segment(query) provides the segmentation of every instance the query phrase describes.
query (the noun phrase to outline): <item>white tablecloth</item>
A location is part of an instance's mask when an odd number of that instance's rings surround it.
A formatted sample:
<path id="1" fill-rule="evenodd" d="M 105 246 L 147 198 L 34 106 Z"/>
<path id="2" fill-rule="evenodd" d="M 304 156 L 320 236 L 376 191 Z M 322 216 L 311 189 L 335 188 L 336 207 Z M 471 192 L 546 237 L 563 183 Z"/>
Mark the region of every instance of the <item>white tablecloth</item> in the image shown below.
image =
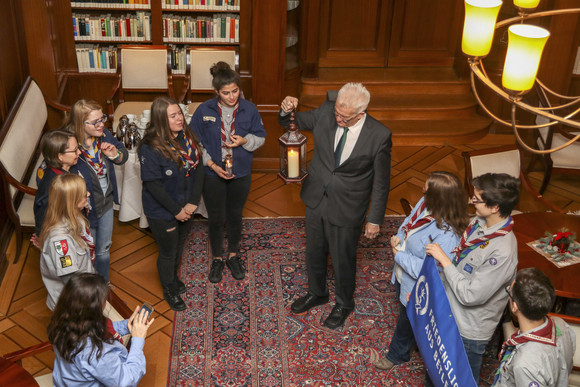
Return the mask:
<path id="1" fill-rule="evenodd" d="M 148 228 L 148 222 L 142 208 L 142 184 L 140 176 L 140 164 L 135 150 L 130 150 L 127 162 L 121 165 L 115 165 L 115 169 L 119 198 L 120 205 L 115 208 L 119 210 L 118 217 L 121 222 L 127 222 L 139 218 L 139 226 L 142 228 Z M 195 213 L 200 214 L 207 219 L 207 211 L 202 198 Z"/>

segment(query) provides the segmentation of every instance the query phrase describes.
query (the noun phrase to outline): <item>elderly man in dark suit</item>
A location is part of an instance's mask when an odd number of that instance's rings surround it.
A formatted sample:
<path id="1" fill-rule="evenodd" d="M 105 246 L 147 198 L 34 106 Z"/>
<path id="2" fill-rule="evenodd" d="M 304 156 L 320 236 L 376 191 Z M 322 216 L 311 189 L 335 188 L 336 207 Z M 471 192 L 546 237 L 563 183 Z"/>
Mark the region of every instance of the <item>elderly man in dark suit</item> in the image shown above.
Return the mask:
<path id="1" fill-rule="evenodd" d="M 364 228 L 365 237 L 372 239 L 378 235 L 384 216 L 389 190 L 390 168 L 391 133 L 386 127 L 365 112 L 371 97 L 368 91 L 361 83 L 347 83 L 336 93 L 329 92 L 327 100 L 315 110 L 296 113 L 298 129 L 313 131 L 315 147 L 313 157 L 308 169 L 309 174 L 302 187 L 301 197 L 306 206 L 306 261 L 309 289 L 306 295 L 293 302 L 291 311 L 298 314 L 308 311 L 311 307 L 328 303 L 327 270 L 327 257 L 330 252 L 335 276 L 335 295 L 336 303 L 323 325 L 332 329 L 342 326 L 355 306 L 354 297 L 356 278 L 356 249 L 368 209 L 367 223 Z M 297 108 L 298 98 L 288 96 L 282 101 L 279 117 L 280 124 L 285 127 L 289 124 L 291 112 Z"/>

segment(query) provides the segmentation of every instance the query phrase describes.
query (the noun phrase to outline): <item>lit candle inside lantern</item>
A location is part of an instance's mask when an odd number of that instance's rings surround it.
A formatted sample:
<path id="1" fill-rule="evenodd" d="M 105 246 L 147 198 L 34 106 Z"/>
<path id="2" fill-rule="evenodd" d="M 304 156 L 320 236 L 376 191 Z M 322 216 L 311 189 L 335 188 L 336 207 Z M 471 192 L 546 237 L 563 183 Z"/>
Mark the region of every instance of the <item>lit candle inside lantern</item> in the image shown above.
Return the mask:
<path id="1" fill-rule="evenodd" d="M 232 155 L 228 154 L 227 153 L 225 160 L 225 169 L 227 176 L 228 177 L 232 177 L 233 173 L 233 159 Z"/>
<path id="2" fill-rule="evenodd" d="M 287 153 L 288 167 L 288 177 L 291 178 L 295 178 L 299 176 L 299 152 L 292 148 L 290 148 Z"/>

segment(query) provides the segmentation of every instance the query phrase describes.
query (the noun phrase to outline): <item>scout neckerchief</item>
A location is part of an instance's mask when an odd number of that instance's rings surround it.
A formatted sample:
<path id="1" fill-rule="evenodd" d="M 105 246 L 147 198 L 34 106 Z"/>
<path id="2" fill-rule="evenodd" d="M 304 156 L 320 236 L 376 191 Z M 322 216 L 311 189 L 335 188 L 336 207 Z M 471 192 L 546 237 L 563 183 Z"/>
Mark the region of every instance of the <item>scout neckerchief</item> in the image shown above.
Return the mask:
<path id="1" fill-rule="evenodd" d="M 183 150 L 180 146 L 179 150 L 174 147 L 170 142 L 169 144 L 170 148 L 180 157 L 183 162 L 184 167 L 187 171 L 186 176 L 189 176 L 189 169 L 196 169 L 199 162 L 199 155 L 196 148 L 192 144 L 191 140 L 186 136 L 182 130 L 179 134 L 182 134 L 185 140 L 186 150 Z M 195 160 L 191 157 L 193 153 Z"/>
<path id="2" fill-rule="evenodd" d="M 61 169 L 55 168 L 51 166 L 48 167 L 57 175 L 60 175 L 64 173 L 65 171 Z"/>
<path id="3" fill-rule="evenodd" d="M 547 317 L 548 323 L 542 328 L 532 332 L 521 335 L 519 335 L 519 330 L 512 334 L 510 338 L 503 343 L 501 351 L 499 355 L 500 364 L 494 378 L 494 382 L 492 386 L 496 384 L 499 380 L 500 372 L 504 363 L 508 360 L 517 344 L 522 344 L 526 342 L 531 341 L 549 345 L 556 346 L 556 342 L 559 331 L 556 325 L 550 317 Z"/>
<path id="4" fill-rule="evenodd" d="M 81 147 L 81 151 L 85 157 L 87 161 L 96 172 L 100 176 L 104 175 L 104 167 L 103 158 L 101 150 L 101 142 L 100 138 L 92 137 L 92 143 L 89 147 L 93 150 L 94 156 L 91 156 L 89 152 L 84 147 Z"/>
<path id="5" fill-rule="evenodd" d="M 122 337 L 114 328 L 112 320 L 108 318 L 106 318 L 106 327 L 105 338 L 111 338 L 115 340 L 117 340 L 122 344 L 124 344 Z"/>
<path id="6" fill-rule="evenodd" d="M 89 249 L 89 254 L 92 262 L 94 265 L 95 257 L 95 246 L 93 238 L 90 233 L 89 227 L 85 227 L 85 232 L 81 234 L 81 237 L 86 244 Z"/>
<path id="7" fill-rule="evenodd" d="M 218 103 L 218 108 L 220 116 L 221 128 L 221 137 L 222 147 L 224 147 L 227 142 L 227 135 L 224 123 L 221 106 L 219 102 Z M 232 121 L 230 127 L 230 137 L 235 134 L 235 118 L 239 108 L 239 103 L 237 103 L 234 107 L 233 116 Z"/>
<path id="8" fill-rule="evenodd" d="M 452 262 L 456 266 L 474 249 L 486 242 L 494 238 L 508 234 L 513 228 L 514 220 L 509 215 L 507 222 L 499 229 L 493 233 L 467 242 L 468 237 L 479 227 L 479 221 L 477 217 L 467 228 L 462 235 L 459 245 L 451 252 L 457 253 Z"/>
<path id="9" fill-rule="evenodd" d="M 418 219 L 419 215 L 425 211 L 426 207 L 425 201 L 423 201 L 420 206 L 417 210 L 413 215 L 407 224 L 402 227 L 402 231 L 404 232 L 404 237 L 406 240 L 408 232 L 412 230 L 423 226 L 424 225 L 429 223 L 435 219 L 431 214 L 425 216 Z"/>

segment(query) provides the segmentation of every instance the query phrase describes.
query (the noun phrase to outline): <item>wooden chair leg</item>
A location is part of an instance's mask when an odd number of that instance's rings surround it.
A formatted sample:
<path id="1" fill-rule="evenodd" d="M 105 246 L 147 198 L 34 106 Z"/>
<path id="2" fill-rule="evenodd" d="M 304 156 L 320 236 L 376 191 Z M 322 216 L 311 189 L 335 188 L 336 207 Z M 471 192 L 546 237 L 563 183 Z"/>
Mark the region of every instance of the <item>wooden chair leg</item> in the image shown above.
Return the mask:
<path id="1" fill-rule="evenodd" d="M 22 248 L 23 237 L 23 233 L 22 229 L 20 225 L 16 225 L 14 233 L 15 233 L 16 241 L 16 254 L 14 259 L 13 264 L 16 264 L 18 262 L 19 258 Z"/>
<path id="2" fill-rule="evenodd" d="M 543 195 L 543 194 L 547 187 L 550 181 L 552 172 L 552 168 L 553 166 L 551 160 L 549 161 L 551 162 L 546 163 L 546 168 L 544 178 L 542 182 L 542 184 L 539 190 L 539 193 Z"/>

